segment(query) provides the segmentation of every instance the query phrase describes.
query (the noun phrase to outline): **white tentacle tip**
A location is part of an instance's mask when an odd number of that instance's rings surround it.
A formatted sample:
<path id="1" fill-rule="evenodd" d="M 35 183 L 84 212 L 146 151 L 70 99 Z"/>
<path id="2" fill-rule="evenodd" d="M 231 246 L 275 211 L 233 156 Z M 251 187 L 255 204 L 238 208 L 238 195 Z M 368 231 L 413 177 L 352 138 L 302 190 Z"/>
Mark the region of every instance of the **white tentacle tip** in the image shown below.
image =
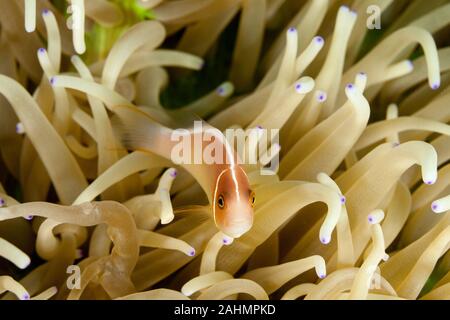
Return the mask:
<path id="1" fill-rule="evenodd" d="M 331 237 L 327 236 L 321 236 L 320 239 L 321 243 L 325 244 L 329 244 L 331 240 Z"/>
<path id="2" fill-rule="evenodd" d="M 194 292 L 195 291 L 189 290 L 191 288 L 188 288 L 186 289 L 184 285 L 181 289 L 181 293 L 186 296 L 188 297 L 192 295 Z"/>
<path id="3" fill-rule="evenodd" d="M 294 87 L 295 87 L 296 92 L 300 94 L 305 94 L 311 92 L 311 90 L 313 90 L 315 83 L 313 79 L 309 77 L 303 77 L 303 78 L 296 82 Z"/>
<path id="4" fill-rule="evenodd" d="M 319 90 L 318 90 L 316 94 L 316 97 L 317 101 L 322 103 L 326 101 L 327 99 L 327 93 L 325 91 Z"/>
<path id="5" fill-rule="evenodd" d="M 26 293 L 19 299 L 24 300 L 30 300 L 31 299 L 29 294 L 27 293 Z"/>
<path id="6" fill-rule="evenodd" d="M 449 196 L 433 201 L 431 205 L 431 208 L 434 213 L 443 213 L 449 210 L 450 210 L 450 196 Z"/>
<path id="7" fill-rule="evenodd" d="M 274 143 L 272 146 L 274 152 L 279 152 L 281 149 L 281 145 L 278 143 Z"/>
<path id="8" fill-rule="evenodd" d="M 22 270 L 26 269 L 31 263 L 31 260 L 29 256 L 27 255 L 23 255 L 18 260 L 14 262 L 15 265 Z"/>
<path id="9" fill-rule="evenodd" d="M 315 42 L 321 44 L 325 43 L 324 42 L 324 38 L 320 36 L 315 36 L 314 39 Z"/>
<path id="10" fill-rule="evenodd" d="M 382 259 L 384 262 L 388 261 L 390 257 L 389 254 L 384 254 L 384 257 L 383 255 Z"/>
<path id="11" fill-rule="evenodd" d="M 234 240 L 235 239 L 224 234 L 222 239 L 222 243 L 225 245 L 227 245 L 227 246 L 232 244 Z"/>
<path id="12" fill-rule="evenodd" d="M 325 278 L 327 273 L 326 268 L 326 264 L 324 259 L 320 256 L 316 256 L 315 270 L 317 275 L 320 279 L 324 279 Z"/>
<path id="13" fill-rule="evenodd" d="M 349 100 L 353 99 L 356 93 L 357 89 L 356 85 L 352 83 L 350 83 L 345 86 L 345 93 L 347 97 Z"/>
<path id="14" fill-rule="evenodd" d="M 432 86 L 430 86 L 432 90 L 438 90 L 440 88 L 440 84 L 439 82 L 435 82 L 430 85 Z"/>
<path id="15" fill-rule="evenodd" d="M 438 204 L 434 202 L 433 202 L 431 206 L 432 211 L 436 213 L 440 213 L 441 212 Z"/>
<path id="16" fill-rule="evenodd" d="M 226 97 L 231 95 L 233 93 L 234 87 L 231 82 L 226 82 L 222 84 L 216 89 L 217 94 L 222 97 Z"/>
<path id="17" fill-rule="evenodd" d="M 356 76 L 356 79 L 359 81 L 365 81 L 363 82 L 367 81 L 367 73 L 363 72 L 359 72 Z"/>
<path id="18" fill-rule="evenodd" d="M 217 88 L 217 94 L 222 97 L 226 95 L 225 93 L 225 89 L 221 86 Z"/>
<path id="19" fill-rule="evenodd" d="M 16 133 L 20 135 L 25 134 L 25 129 L 23 123 L 19 122 L 16 125 L 15 130 L 16 128 Z"/>
<path id="20" fill-rule="evenodd" d="M 174 217 L 175 216 L 171 216 L 167 217 L 162 217 L 160 221 L 162 225 L 168 224 L 173 221 Z"/>
<path id="21" fill-rule="evenodd" d="M 368 222 L 371 224 L 379 224 L 384 218 L 384 213 L 383 211 L 378 209 L 379 210 L 374 210 L 373 212 L 368 215 Z"/>
<path id="22" fill-rule="evenodd" d="M 177 170 L 176 169 L 172 169 L 169 174 L 170 174 L 171 177 L 174 178 L 177 176 Z"/>
<path id="23" fill-rule="evenodd" d="M 86 49 L 85 43 L 84 42 L 79 44 L 78 44 L 74 46 L 75 48 L 76 53 L 80 54 L 81 55 L 85 53 Z"/>
<path id="24" fill-rule="evenodd" d="M 302 93 L 302 85 L 301 83 L 297 83 L 295 86 L 295 90 L 299 93 Z"/>
<path id="25" fill-rule="evenodd" d="M 413 71 L 414 69 L 414 63 L 410 60 L 406 60 L 406 62 L 410 69 L 410 71 Z"/>

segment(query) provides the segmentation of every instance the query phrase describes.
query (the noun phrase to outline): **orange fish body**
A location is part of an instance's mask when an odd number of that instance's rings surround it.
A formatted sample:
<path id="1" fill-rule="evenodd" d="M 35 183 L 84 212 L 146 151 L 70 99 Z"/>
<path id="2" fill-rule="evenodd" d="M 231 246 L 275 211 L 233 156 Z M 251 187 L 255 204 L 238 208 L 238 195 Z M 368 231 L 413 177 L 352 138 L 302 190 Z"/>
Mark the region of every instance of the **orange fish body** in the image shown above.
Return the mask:
<path id="1" fill-rule="evenodd" d="M 215 163 L 206 163 L 202 161 L 198 163 L 189 162 L 180 164 L 195 178 L 207 195 L 212 208 L 215 224 L 226 235 L 233 238 L 237 238 L 249 231 L 253 224 L 255 195 L 251 189 L 247 175 L 238 163 L 236 155 L 231 149 L 222 133 L 217 129 L 209 127 L 208 133 L 214 137 L 204 140 L 204 132 L 187 130 L 186 137 L 194 141 L 201 141 L 200 144 L 190 144 L 192 154 L 197 152 L 203 155 L 203 151 L 210 143 L 217 143 L 216 150 L 222 151 L 223 157 Z M 159 123 L 148 113 L 135 107 L 125 106 L 116 108 L 116 113 L 120 121 L 120 137 L 126 147 L 130 149 L 151 152 L 173 161 L 173 150 L 179 142 L 173 140 L 174 130 Z M 199 148 L 203 150 L 195 150 Z"/>

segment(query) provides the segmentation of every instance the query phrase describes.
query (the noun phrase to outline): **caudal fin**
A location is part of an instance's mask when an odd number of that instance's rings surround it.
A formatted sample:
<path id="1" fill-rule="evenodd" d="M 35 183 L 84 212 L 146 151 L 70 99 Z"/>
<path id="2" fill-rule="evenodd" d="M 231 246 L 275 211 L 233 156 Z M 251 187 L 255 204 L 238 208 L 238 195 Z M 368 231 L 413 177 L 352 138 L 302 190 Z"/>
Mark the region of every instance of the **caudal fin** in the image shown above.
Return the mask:
<path id="1" fill-rule="evenodd" d="M 158 120 L 163 120 L 161 119 L 157 119 L 158 115 L 152 114 L 146 110 L 130 106 L 119 106 L 114 109 L 115 115 L 112 119 L 112 124 L 117 136 L 125 148 L 132 150 L 140 150 L 154 153 L 166 158 L 170 157 L 170 135 L 172 130 L 161 124 Z"/>

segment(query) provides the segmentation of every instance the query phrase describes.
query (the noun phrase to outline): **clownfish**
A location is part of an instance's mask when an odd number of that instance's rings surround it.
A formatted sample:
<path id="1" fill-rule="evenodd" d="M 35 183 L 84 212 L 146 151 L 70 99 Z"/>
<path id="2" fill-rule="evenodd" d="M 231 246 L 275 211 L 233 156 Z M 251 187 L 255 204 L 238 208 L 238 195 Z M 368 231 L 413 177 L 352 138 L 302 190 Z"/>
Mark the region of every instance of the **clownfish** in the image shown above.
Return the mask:
<path id="1" fill-rule="evenodd" d="M 238 163 L 237 156 L 220 130 L 207 126 L 207 130 L 198 130 L 192 129 L 183 131 L 185 136 L 193 141 L 201 141 L 200 145 L 190 143 L 191 153 L 199 152 L 203 155 L 203 149 L 212 143 L 216 143 L 216 150 L 220 150 L 223 155 L 222 160 L 212 163 L 200 162 L 180 163 L 198 182 L 206 194 L 210 203 L 215 224 L 226 236 L 237 239 L 252 228 L 254 217 L 255 193 L 250 187 L 248 176 L 244 170 Z M 128 149 L 154 153 L 173 162 L 173 149 L 179 144 L 179 140 L 173 139 L 175 130 L 161 123 L 160 117 L 155 121 L 154 109 L 129 106 L 115 106 L 114 111 L 117 117 L 114 125 L 124 146 Z M 179 130 L 176 135 L 180 137 Z M 201 147 L 202 150 L 194 150 Z M 210 136 L 204 140 L 206 135 Z"/>

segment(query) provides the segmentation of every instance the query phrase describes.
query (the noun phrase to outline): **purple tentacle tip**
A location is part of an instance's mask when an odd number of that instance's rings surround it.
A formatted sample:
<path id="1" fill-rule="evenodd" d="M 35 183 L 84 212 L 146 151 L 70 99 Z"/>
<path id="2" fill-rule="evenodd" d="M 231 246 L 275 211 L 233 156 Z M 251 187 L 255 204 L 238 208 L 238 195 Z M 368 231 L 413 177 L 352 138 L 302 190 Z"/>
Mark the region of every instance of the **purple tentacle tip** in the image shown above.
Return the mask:
<path id="1" fill-rule="evenodd" d="M 256 128 L 258 129 L 262 129 L 264 128 L 260 125 L 257 125 Z"/>
<path id="2" fill-rule="evenodd" d="M 217 92 L 221 97 L 223 95 L 225 91 L 223 87 L 221 86 L 217 88 Z"/>
<path id="3" fill-rule="evenodd" d="M 228 240 L 224 238 L 223 241 L 222 239 L 223 244 L 228 244 Z"/>
<path id="4" fill-rule="evenodd" d="M 43 9 L 42 13 L 43 15 L 47 15 L 49 12 L 49 10 L 47 9 Z"/>
<path id="5" fill-rule="evenodd" d="M 326 244 L 328 244 L 330 241 L 331 240 L 325 237 L 321 237 L 320 239 L 321 243 Z"/>
<path id="6" fill-rule="evenodd" d="M 321 91 L 319 91 L 317 96 L 317 100 L 320 102 L 322 102 L 326 101 L 327 97 L 327 94 L 325 92 Z"/>
<path id="7" fill-rule="evenodd" d="M 349 85 L 348 83 L 346 87 L 349 89 L 353 89 L 354 87 L 354 85 L 350 83 Z"/>
<path id="8" fill-rule="evenodd" d="M 21 300 L 30 300 L 30 295 L 27 293 L 23 295 Z"/>
<path id="9" fill-rule="evenodd" d="M 327 276 L 324 274 L 323 274 L 319 275 L 320 280 L 321 279 L 323 279 Z"/>
<path id="10" fill-rule="evenodd" d="M 33 215 L 29 215 L 25 217 L 25 219 L 30 221 L 31 220 L 33 219 Z"/>
<path id="11" fill-rule="evenodd" d="M 170 174 L 171 177 L 175 178 L 177 175 L 177 171 L 175 170 L 173 170 Z"/>
<path id="12" fill-rule="evenodd" d="M 288 29 L 288 32 L 292 33 L 297 31 L 297 29 L 293 27 L 292 27 Z"/>
<path id="13" fill-rule="evenodd" d="M 42 54 L 43 53 L 47 50 L 44 48 L 40 48 L 39 47 L 38 52 Z"/>
<path id="14" fill-rule="evenodd" d="M 191 250 L 189 253 L 189 256 L 195 256 L 196 251 L 195 250 Z"/>
<path id="15" fill-rule="evenodd" d="M 432 208 L 433 211 L 437 211 L 439 207 L 437 204 L 432 204 L 431 208 Z"/>
<path id="16" fill-rule="evenodd" d="M 436 90 L 440 88 L 440 84 L 438 83 L 434 83 L 433 85 L 432 83 L 432 87 L 431 85 L 432 90 Z"/>
<path id="17" fill-rule="evenodd" d="M 56 78 L 55 77 L 51 77 L 50 80 L 50 84 L 53 85 L 56 83 Z"/>
<path id="18" fill-rule="evenodd" d="M 319 36 L 316 36 L 315 39 L 316 42 L 319 43 L 323 43 L 324 41 L 323 37 Z"/>
<path id="19" fill-rule="evenodd" d="M 341 204 L 345 204 L 346 202 L 346 197 L 342 195 L 340 198 Z"/>
<path id="20" fill-rule="evenodd" d="M 428 180 L 424 182 L 428 185 L 431 185 L 435 183 L 435 181 L 429 180 Z"/>
<path id="21" fill-rule="evenodd" d="M 363 72 L 359 72 L 359 75 L 363 76 L 367 76 L 367 73 Z"/>
<path id="22" fill-rule="evenodd" d="M 4 206 L 6 203 L 4 199 L 2 198 L 0 198 L 0 207 Z"/>
<path id="23" fill-rule="evenodd" d="M 296 91 L 300 91 L 302 87 L 302 86 L 300 83 L 295 85 L 295 89 Z"/>

